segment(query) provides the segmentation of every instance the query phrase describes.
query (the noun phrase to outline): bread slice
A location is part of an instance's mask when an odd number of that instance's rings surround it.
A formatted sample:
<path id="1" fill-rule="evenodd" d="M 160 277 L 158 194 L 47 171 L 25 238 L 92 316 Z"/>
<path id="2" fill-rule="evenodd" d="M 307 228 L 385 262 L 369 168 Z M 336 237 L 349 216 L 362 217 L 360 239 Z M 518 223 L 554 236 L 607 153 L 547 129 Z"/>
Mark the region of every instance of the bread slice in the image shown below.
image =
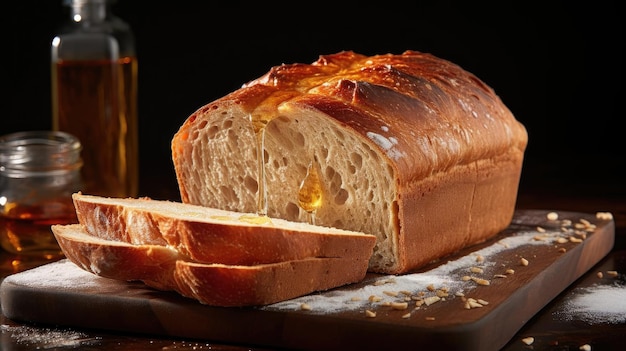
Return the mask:
<path id="1" fill-rule="evenodd" d="M 114 240 L 139 245 L 157 245 L 170 247 L 187 260 L 202 263 L 217 263 L 229 265 L 253 265 L 314 258 L 347 258 L 370 259 L 376 239 L 373 235 L 271 218 L 249 213 L 239 213 L 162 200 L 123 198 L 112 198 L 74 193 L 73 199 L 79 223 L 83 224 L 88 234 L 107 240 Z"/>
<path id="2" fill-rule="evenodd" d="M 184 257 L 171 248 L 153 244 L 142 244 L 138 245 L 112 240 L 101 239 L 88 234 L 80 223 L 70 225 L 52 225 L 52 230 L 67 259 L 73 262 L 83 269 L 103 277 L 128 281 L 142 281 L 147 285 L 160 290 L 172 290 L 207 305 L 228 307 L 264 305 L 293 298 L 317 291 L 325 290 L 362 280 L 366 274 L 368 257 L 332 258 L 313 258 L 249 266 L 241 265 L 207 264 L 186 261 Z"/>
<path id="3" fill-rule="evenodd" d="M 90 235 L 81 224 L 70 224 L 68 225 L 52 225 L 51 229 L 66 258 L 73 262 L 82 269 L 103 277 L 127 281 L 141 280 L 150 286 L 162 290 L 174 290 L 176 283 L 174 276 L 176 261 L 186 259 L 171 247 L 151 244 L 131 244 L 119 241 L 105 239 Z"/>
<path id="4" fill-rule="evenodd" d="M 260 188 L 267 191 L 268 216 L 307 223 L 310 214 L 298 202 L 299 189 L 311 164 L 318 168 L 323 191 L 322 204 L 315 212 L 316 224 L 377 235 L 377 243 L 370 261 L 370 271 L 385 273 L 404 273 L 467 246 L 490 238 L 508 226 L 514 213 L 524 153 L 528 139 L 526 131 L 492 89 L 477 77 L 450 62 L 425 53 L 409 51 L 400 54 L 365 56 L 350 51 L 322 56 L 312 64 L 286 64 L 272 68 L 267 74 L 200 108 L 187 119 L 172 139 L 172 155 L 182 202 L 235 211 L 255 213 L 263 208 L 259 204 Z M 260 177 L 257 154 L 263 155 L 265 177 Z M 262 153 L 257 152 L 263 138 Z"/>

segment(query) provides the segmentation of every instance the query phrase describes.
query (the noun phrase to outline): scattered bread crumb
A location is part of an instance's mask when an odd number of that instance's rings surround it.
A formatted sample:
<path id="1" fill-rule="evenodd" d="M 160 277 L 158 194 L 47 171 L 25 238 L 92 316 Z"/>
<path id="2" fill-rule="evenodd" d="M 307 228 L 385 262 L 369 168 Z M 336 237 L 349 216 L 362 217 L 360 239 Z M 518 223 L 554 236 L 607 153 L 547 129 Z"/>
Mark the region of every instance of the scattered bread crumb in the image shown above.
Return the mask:
<path id="1" fill-rule="evenodd" d="M 485 286 L 490 285 L 490 282 L 488 280 L 480 278 L 474 277 L 470 278 L 479 285 L 481 285 Z"/>
<path id="2" fill-rule="evenodd" d="M 602 220 L 613 220 L 613 216 L 611 212 L 597 212 L 596 214 L 596 218 Z"/>
<path id="3" fill-rule="evenodd" d="M 556 239 L 556 242 L 560 244 L 563 244 L 568 242 L 569 241 L 568 239 L 563 237 L 560 237 Z"/>
<path id="4" fill-rule="evenodd" d="M 534 340 L 534 338 L 532 337 L 525 337 L 527 338 L 523 338 L 522 341 L 524 343 L 527 345 L 529 345 L 533 344 Z"/>
<path id="5" fill-rule="evenodd" d="M 551 221 L 555 221 L 557 220 L 559 216 L 557 212 L 549 212 L 546 216 L 547 219 Z"/>
<path id="6" fill-rule="evenodd" d="M 601 279 L 602 277 L 603 279 L 603 273 L 601 272 L 597 272 L 597 277 Z"/>
<path id="7" fill-rule="evenodd" d="M 483 273 L 483 269 L 479 267 L 471 267 L 470 270 L 470 272 L 475 273 Z"/>
<path id="8" fill-rule="evenodd" d="M 529 262 L 527 259 L 523 258 L 520 259 L 520 264 L 523 266 L 528 266 Z"/>
<path id="9" fill-rule="evenodd" d="M 376 295 L 372 295 L 367 299 L 371 302 L 380 302 L 382 299 L 382 297 L 374 296 Z"/>
<path id="10" fill-rule="evenodd" d="M 441 298 L 438 296 L 430 296 L 425 298 L 424 299 L 424 303 L 428 306 L 429 306 L 439 301 L 441 301 Z"/>
<path id="11" fill-rule="evenodd" d="M 303 310 L 308 311 L 312 310 L 311 306 L 305 303 L 302 303 L 300 307 L 302 311 Z"/>
<path id="12" fill-rule="evenodd" d="M 586 344 L 581 346 L 580 345 L 579 350 L 584 351 L 591 351 L 591 346 L 588 344 Z"/>
<path id="13" fill-rule="evenodd" d="M 390 305 L 393 309 L 398 310 L 406 310 L 408 307 L 408 303 L 406 302 L 392 302 Z"/>

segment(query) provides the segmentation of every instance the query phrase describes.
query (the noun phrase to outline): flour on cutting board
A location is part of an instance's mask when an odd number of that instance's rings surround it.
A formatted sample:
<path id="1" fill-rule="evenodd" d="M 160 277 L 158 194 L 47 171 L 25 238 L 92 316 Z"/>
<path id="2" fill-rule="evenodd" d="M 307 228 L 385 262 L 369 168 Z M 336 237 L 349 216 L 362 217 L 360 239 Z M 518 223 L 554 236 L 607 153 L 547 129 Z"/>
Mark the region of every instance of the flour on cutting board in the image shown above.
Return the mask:
<path id="1" fill-rule="evenodd" d="M 299 310 L 306 306 L 306 310 L 312 313 L 333 313 L 341 311 L 365 309 L 374 306 L 373 300 L 376 304 L 397 300 L 397 296 L 408 293 L 414 294 L 420 291 L 434 293 L 442 288 L 452 296 L 467 296 L 476 285 L 474 282 L 461 279 L 461 277 L 472 275 L 472 268 L 482 270 L 482 276 L 492 275 L 505 272 L 504 268 L 496 265 L 495 260 L 490 260 L 491 257 L 506 250 L 512 250 L 521 246 L 530 245 L 549 245 L 554 244 L 552 240 L 537 240 L 538 231 L 521 231 L 515 235 L 503 239 L 487 247 L 467 255 L 456 260 L 450 261 L 426 272 L 395 276 L 393 275 L 378 277 L 370 281 L 366 281 L 367 285 L 355 290 L 345 289 L 335 290 L 309 295 L 263 307 L 268 310 Z M 556 231 L 545 231 L 542 235 L 555 237 L 563 233 Z M 480 262 L 476 261 L 480 257 Z"/>
<path id="2" fill-rule="evenodd" d="M 28 270 L 6 277 L 4 281 L 20 285 L 27 285 L 35 288 L 60 287 L 69 291 L 74 290 L 80 290 L 86 288 L 96 288 L 101 285 L 97 282 L 102 278 L 83 270 L 67 259 L 63 259 L 49 264 Z"/>
<path id="3" fill-rule="evenodd" d="M 3 334 L 7 334 L 17 343 L 21 345 L 28 346 L 33 349 L 42 350 L 64 348 L 73 348 L 77 347 L 95 345 L 99 343 L 99 339 L 90 337 L 83 333 L 70 330 L 64 330 L 45 328 L 38 328 L 27 326 L 12 326 L 1 324 L 0 331 Z"/>

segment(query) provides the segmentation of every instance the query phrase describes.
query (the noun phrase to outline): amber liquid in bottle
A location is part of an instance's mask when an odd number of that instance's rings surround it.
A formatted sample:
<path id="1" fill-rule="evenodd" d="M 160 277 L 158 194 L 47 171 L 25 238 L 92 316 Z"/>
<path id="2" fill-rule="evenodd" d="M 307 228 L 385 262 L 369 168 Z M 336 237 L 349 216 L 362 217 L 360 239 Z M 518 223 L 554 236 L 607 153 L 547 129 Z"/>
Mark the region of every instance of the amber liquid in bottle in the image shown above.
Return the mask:
<path id="1" fill-rule="evenodd" d="M 53 64 L 52 71 L 54 83 L 52 87 L 53 103 L 53 129 L 67 132 L 76 136 L 83 144 L 82 156 L 84 164 L 82 168 L 82 177 L 84 184 L 83 192 L 96 195 L 115 197 L 137 197 L 138 187 L 137 102 L 137 60 L 133 57 L 125 57 L 118 60 L 62 60 Z"/>

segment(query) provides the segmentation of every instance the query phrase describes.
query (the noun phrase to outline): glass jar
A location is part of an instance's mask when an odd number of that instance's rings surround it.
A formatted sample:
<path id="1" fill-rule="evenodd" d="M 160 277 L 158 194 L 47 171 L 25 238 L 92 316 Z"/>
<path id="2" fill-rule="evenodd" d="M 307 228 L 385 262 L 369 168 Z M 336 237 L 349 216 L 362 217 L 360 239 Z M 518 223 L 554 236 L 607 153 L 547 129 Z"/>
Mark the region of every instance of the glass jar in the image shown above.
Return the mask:
<path id="1" fill-rule="evenodd" d="M 80 191 L 82 186 L 80 171 L 82 164 L 81 155 L 81 142 L 74 136 L 65 132 L 53 131 L 29 131 L 10 134 L 0 137 L 0 242 L 3 249 L 14 254 L 25 255 L 35 255 L 48 259 L 59 258 L 63 255 L 49 227 L 53 224 L 62 224 L 77 223 L 76 213 L 71 198 L 72 193 Z"/>
<path id="2" fill-rule="evenodd" d="M 135 197 L 138 193 L 138 124 L 137 105 L 138 65 L 133 32 L 127 23 L 113 14 L 111 7 L 115 0 L 62 0 L 69 10 L 68 16 L 57 32 L 51 43 L 52 122 L 53 130 L 65 131 L 77 137 L 82 143 L 82 157 L 84 164 L 81 172 L 85 187 L 84 192 L 88 194 L 115 197 Z"/>

